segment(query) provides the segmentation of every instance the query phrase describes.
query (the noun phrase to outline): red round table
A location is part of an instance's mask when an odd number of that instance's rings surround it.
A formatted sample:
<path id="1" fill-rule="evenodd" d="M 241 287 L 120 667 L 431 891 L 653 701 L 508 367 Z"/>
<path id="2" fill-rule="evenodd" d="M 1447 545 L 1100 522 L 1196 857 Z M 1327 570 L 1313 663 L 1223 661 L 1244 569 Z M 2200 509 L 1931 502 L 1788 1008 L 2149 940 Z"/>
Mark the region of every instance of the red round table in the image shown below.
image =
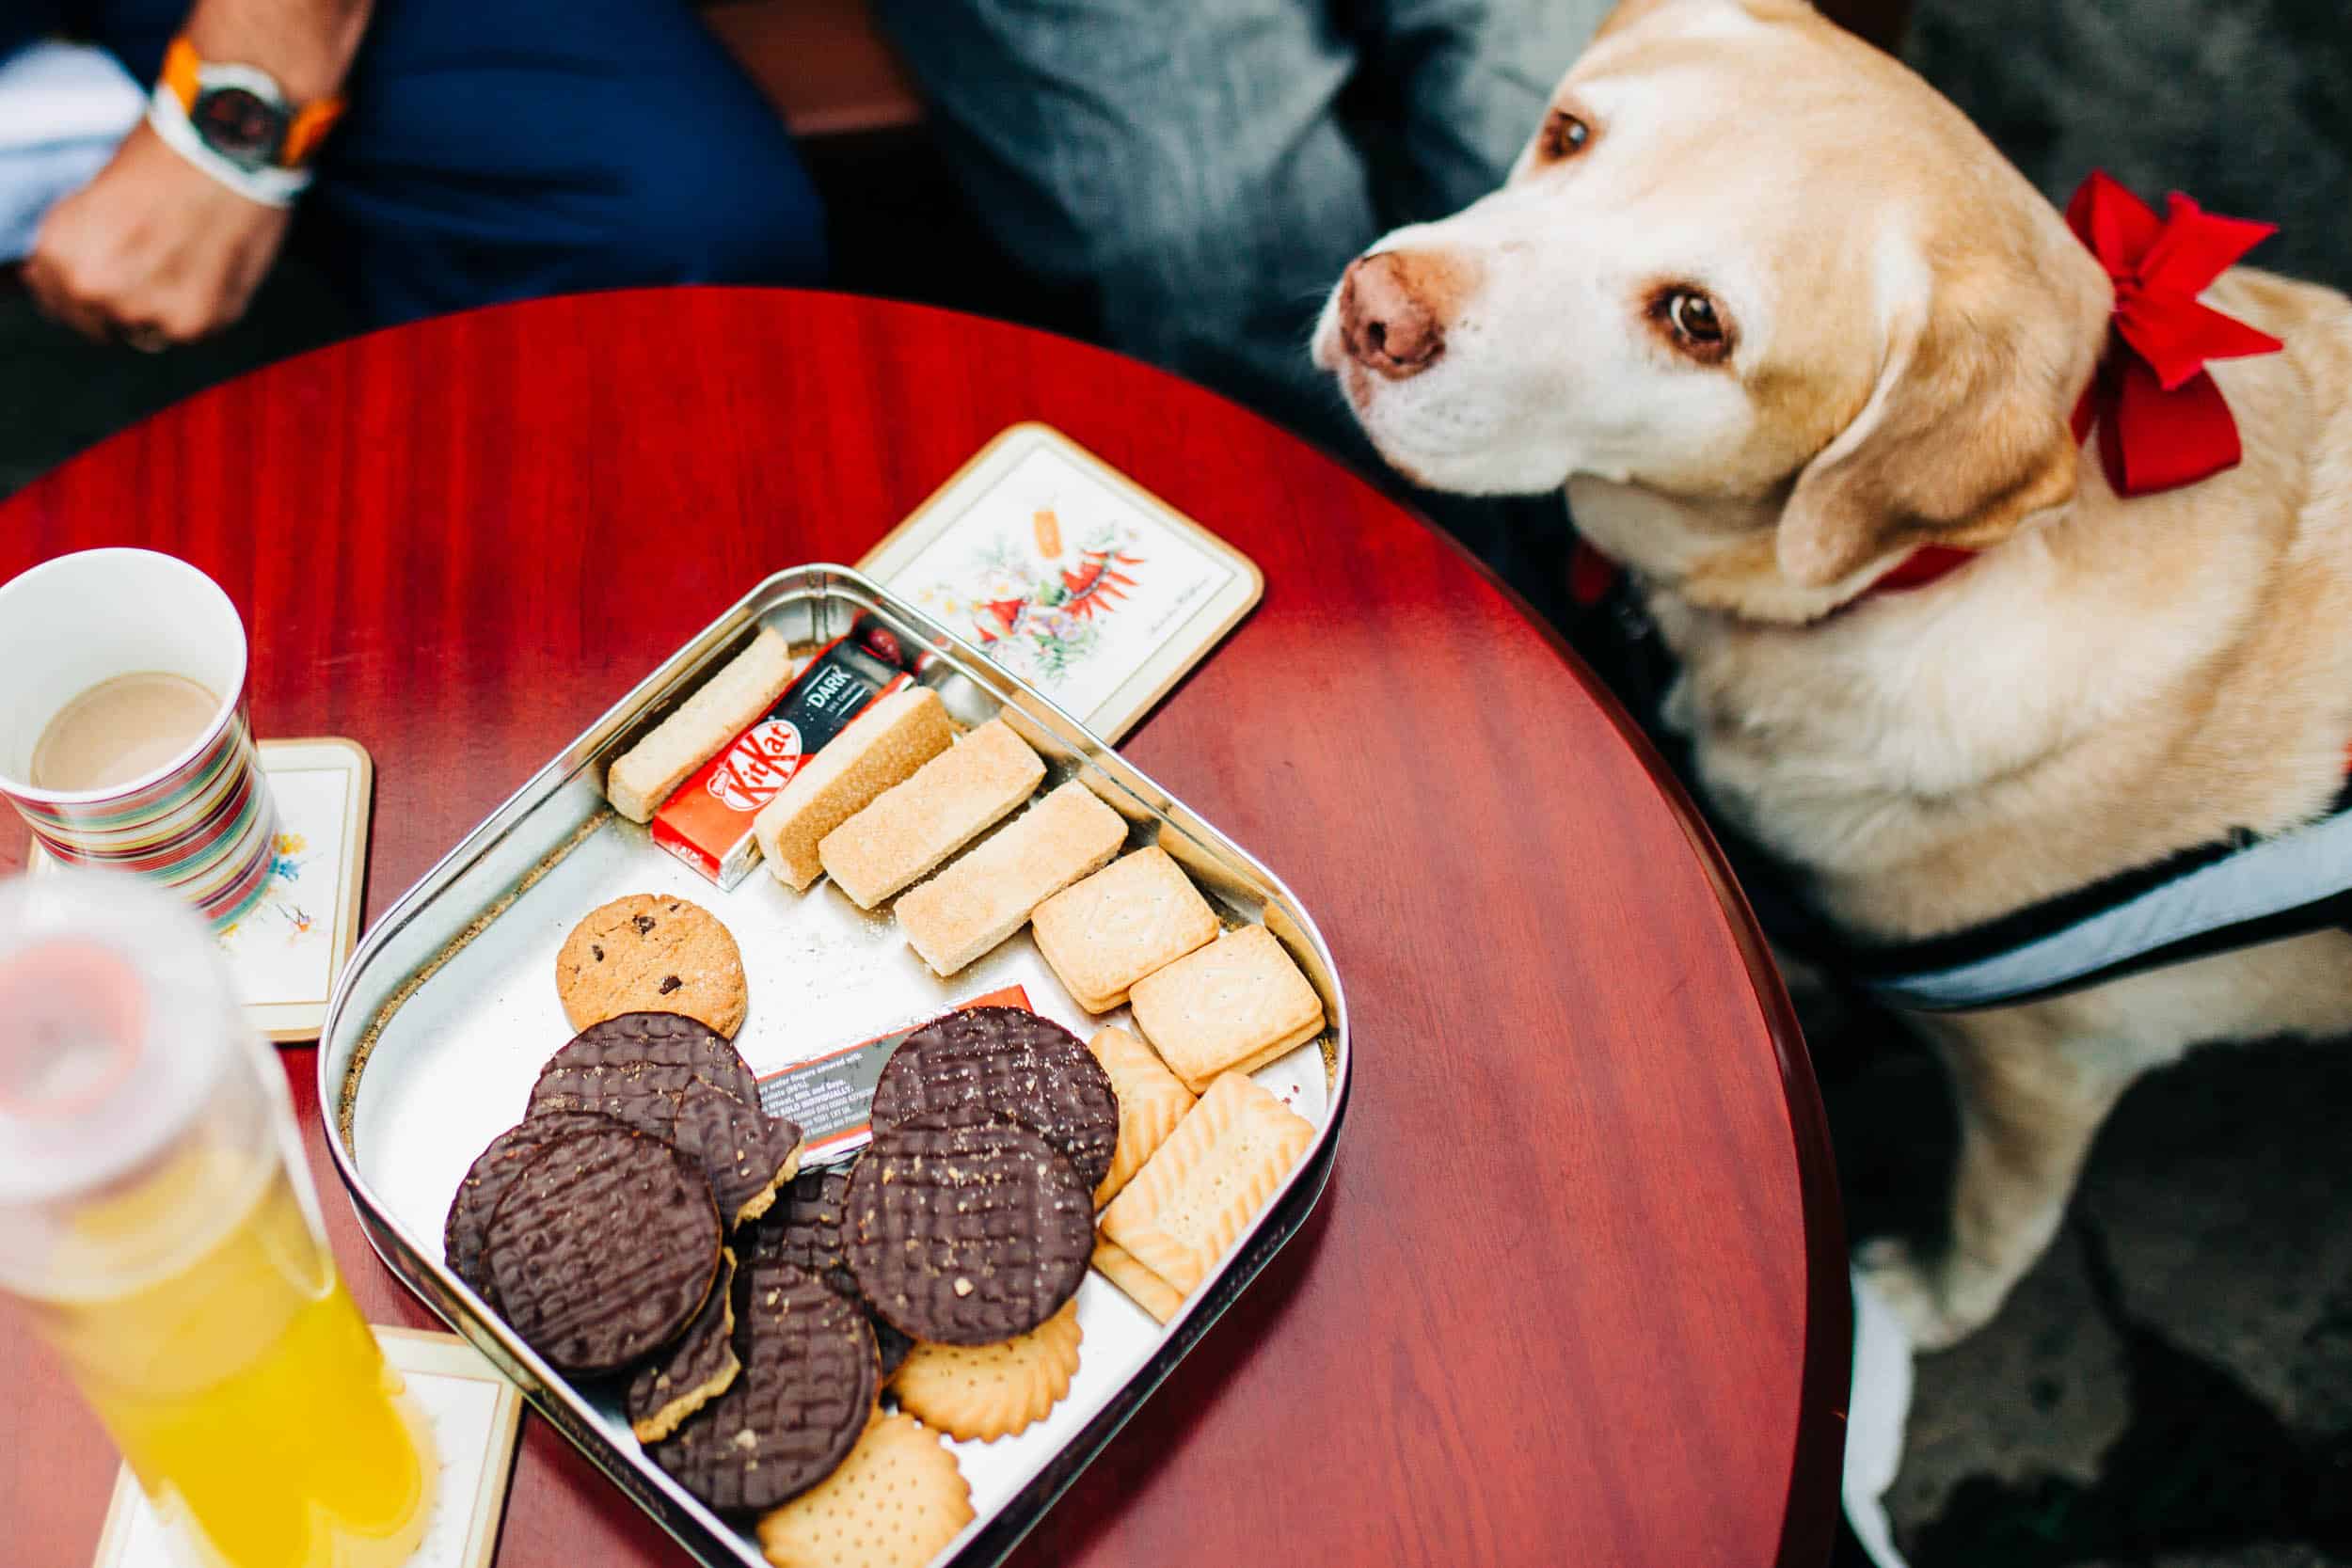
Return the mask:
<path id="1" fill-rule="evenodd" d="M 376 758 L 370 916 L 665 655 L 770 571 L 808 560 L 854 561 L 999 429 L 1030 418 L 1054 424 L 1250 554 L 1265 571 L 1263 605 L 1125 743 L 1127 754 L 1286 878 L 1327 936 L 1352 1001 L 1359 1080 L 1331 1185 L 1303 1231 L 1047 1517 L 1016 1557 L 1023 1563 L 1808 1564 L 1824 1562 L 1833 1530 L 1849 1345 L 1843 1241 L 1822 1116 L 1792 1014 L 1745 909 L 1686 801 L 1578 661 L 1460 549 L 1328 458 L 1213 394 L 1104 352 L 1007 325 L 853 297 L 684 290 L 570 298 L 475 313 L 368 337 L 247 376 L 120 435 L 0 507 L 0 578 L 72 548 L 137 543 L 181 553 L 223 582 L 253 630 L 252 706 L 262 736 L 351 735 Z M 0 1335 L 0 1511 L 18 1568 L 81 1568 L 93 1549 L 116 1461 L 49 1358 L 13 1330 Z M 529 1418 L 500 1544 L 501 1568 L 679 1562 L 684 1556 L 536 1418 Z M 376 1322 L 432 1323 L 361 1241 L 323 1149 L 307 1049 L 285 1053 L 342 1266 Z M 0 824 L 0 870 L 22 865 L 24 832 Z"/>

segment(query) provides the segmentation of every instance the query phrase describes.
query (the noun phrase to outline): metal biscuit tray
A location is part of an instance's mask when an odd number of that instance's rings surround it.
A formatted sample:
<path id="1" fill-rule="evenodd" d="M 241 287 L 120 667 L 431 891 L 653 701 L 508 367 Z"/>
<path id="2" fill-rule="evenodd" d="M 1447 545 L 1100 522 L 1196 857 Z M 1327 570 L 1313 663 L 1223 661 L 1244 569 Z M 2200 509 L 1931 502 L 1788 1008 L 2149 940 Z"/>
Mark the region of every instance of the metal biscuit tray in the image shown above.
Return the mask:
<path id="1" fill-rule="evenodd" d="M 847 568 L 814 564 L 771 576 L 677 653 L 529 781 L 396 903 L 353 956 L 329 1007 L 318 1054 L 319 1094 L 337 1166 L 368 1238 L 393 1273 L 518 1385 L 529 1401 L 704 1564 L 762 1568 L 756 1542 L 691 1497 L 642 1452 L 610 1386 L 577 1386 L 550 1369 L 442 1264 L 443 1215 L 463 1172 L 491 1136 L 518 1119 L 541 1062 L 570 1036 L 552 980 L 556 952 L 573 924 L 605 900 L 641 891 L 687 896 L 711 910 L 738 937 L 751 986 L 750 1012 L 736 1043 L 759 1076 L 934 1016 L 973 996 L 1019 984 L 1036 1009 L 1085 1037 L 1103 1024 L 1074 1004 L 1025 931 L 950 980 L 938 980 L 903 942 L 887 910 L 863 912 L 826 880 L 796 895 L 761 869 L 723 894 L 656 847 L 645 831 L 609 811 L 600 791 L 605 768 L 768 624 L 802 648 L 831 641 L 863 611 L 877 615 L 909 645 L 936 655 L 922 677 L 967 726 L 1004 712 L 1049 764 L 1045 788 L 1078 776 L 1131 822 L 1130 846 L 1157 842 L 1182 863 L 1228 924 L 1262 920 L 1282 942 L 1324 998 L 1327 1033 L 1253 1075 L 1317 1126 L 1316 1139 L 1267 1208 L 1165 1328 L 1091 1270 L 1078 1296 L 1082 1361 L 1069 1394 L 1046 1418 L 1013 1438 L 951 1444 L 972 1490 L 976 1518 L 937 1561 L 983 1566 L 1003 1558 L 1305 1220 L 1328 1176 L 1352 1069 L 1345 1002 L 1328 952 L 1305 911 L 1277 879 L 1045 699 L 928 617 Z"/>

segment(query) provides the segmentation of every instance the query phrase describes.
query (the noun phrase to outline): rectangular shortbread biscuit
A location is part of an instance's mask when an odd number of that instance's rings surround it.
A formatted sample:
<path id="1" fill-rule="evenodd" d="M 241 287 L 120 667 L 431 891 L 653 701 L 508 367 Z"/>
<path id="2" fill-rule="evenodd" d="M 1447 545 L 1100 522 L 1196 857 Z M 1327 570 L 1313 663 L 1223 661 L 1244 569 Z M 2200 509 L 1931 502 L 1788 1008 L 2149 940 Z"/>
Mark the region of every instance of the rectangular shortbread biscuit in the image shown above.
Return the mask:
<path id="1" fill-rule="evenodd" d="M 1169 1134 L 1195 1101 L 1195 1097 L 1147 1045 L 1123 1029 L 1110 1028 L 1096 1033 L 1087 1045 L 1109 1077 L 1119 1105 L 1120 1122 L 1113 1161 L 1093 1196 L 1098 1209 L 1110 1202 Z"/>
<path id="2" fill-rule="evenodd" d="M 1313 1141 L 1314 1128 L 1268 1091 L 1241 1073 L 1227 1072 L 1216 1080 L 1101 1218 L 1101 1233 L 1178 1291 L 1187 1293 L 1199 1287 L 1217 1259 L 1250 1225 Z"/>
<path id="3" fill-rule="evenodd" d="M 1000 718 L 977 728 L 826 835 L 818 847 L 824 872 L 861 908 L 868 910 L 933 871 L 949 857 L 1025 801 L 1044 776 L 1044 763 Z"/>
<path id="4" fill-rule="evenodd" d="M 1200 1094 L 1220 1071 L 1251 1071 L 1318 1035 L 1325 1022 L 1320 997 L 1278 940 L 1262 926 L 1234 930 L 1133 985 L 1130 998 L 1134 1018 L 1144 1036 L 1187 1087 Z"/>
<path id="5" fill-rule="evenodd" d="M 1162 1324 L 1168 1323 L 1183 1304 L 1184 1294 L 1145 1267 L 1118 1244 L 1099 1237 L 1091 1259 L 1092 1266 Z"/>
<path id="6" fill-rule="evenodd" d="M 1106 1013 L 1121 1004 L 1136 982 L 1216 939 L 1220 927 L 1214 911 L 1166 850 L 1154 845 L 1123 857 L 1043 903 L 1033 915 L 1033 932 L 1040 950 L 1077 1002 L 1090 1013 Z"/>
<path id="7" fill-rule="evenodd" d="M 899 898 L 895 911 L 901 929 L 912 946 L 940 976 L 952 975 L 1019 930 L 1041 902 L 1106 863 L 1125 843 L 1126 822 L 1075 780 L 1053 790 L 980 846 Z"/>
<path id="8" fill-rule="evenodd" d="M 645 823 L 677 785 L 770 709 L 805 662 L 794 657 L 785 637 L 764 626 L 751 643 L 700 687 L 684 703 L 609 768 L 606 796 L 615 810 L 633 822 Z"/>
<path id="9" fill-rule="evenodd" d="M 816 850 L 820 840 L 884 790 L 910 777 L 922 764 L 947 749 L 956 732 L 936 692 L 927 687 L 913 686 L 879 698 L 798 769 L 785 788 L 757 814 L 754 831 L 772 874 L 797 890 L 805 890 L 823 870 Z"/>

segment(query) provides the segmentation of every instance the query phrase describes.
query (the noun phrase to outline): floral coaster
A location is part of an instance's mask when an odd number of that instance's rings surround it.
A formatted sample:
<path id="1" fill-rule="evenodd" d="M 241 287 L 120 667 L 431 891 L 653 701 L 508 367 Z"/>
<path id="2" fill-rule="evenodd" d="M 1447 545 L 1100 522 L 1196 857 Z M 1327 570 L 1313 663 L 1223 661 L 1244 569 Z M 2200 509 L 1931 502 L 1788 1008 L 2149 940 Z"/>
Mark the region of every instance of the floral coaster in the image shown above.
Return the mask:
<path id="1" fill-rule="evenodd" d="M 278 1044 L 316 1040 L 336 979 L 357 942 L 373 769 L 366 750 L 348 738 L 261 740 L 258 754 L 278 813 L 276 858 L 260 900 L 219 938 L 248 1015 L 262 1033 Z M 44 873 L 56 863 L 35 845 L 28 870 Z"/>
<path id="2" fill-rule="evenodd" d="M 521 1412 L 521 1395 L 471 1345 L 450 1334 L 381 1326 L 373 1329 L 389 1361 L 401 1371 L 431 1425 L 440 1467 L 432 1514 L 424 1536 L 405 1568 L 488 1568 L 495 1547 Z M 127 1465 L 120 1470 L 92 1568 L 183 1568 L 183 1561 Z"/>
<path id="3" fill-rule="evenodd" d="M 1065 436 L 1041 423 L 1024 423 L 1001 434 L 866 557 L 861 568 L 981 649 L 1106 740 L 1118 740 L 1247 614 L 1263 594 L 1263 576 L 1249 559 Z"/>

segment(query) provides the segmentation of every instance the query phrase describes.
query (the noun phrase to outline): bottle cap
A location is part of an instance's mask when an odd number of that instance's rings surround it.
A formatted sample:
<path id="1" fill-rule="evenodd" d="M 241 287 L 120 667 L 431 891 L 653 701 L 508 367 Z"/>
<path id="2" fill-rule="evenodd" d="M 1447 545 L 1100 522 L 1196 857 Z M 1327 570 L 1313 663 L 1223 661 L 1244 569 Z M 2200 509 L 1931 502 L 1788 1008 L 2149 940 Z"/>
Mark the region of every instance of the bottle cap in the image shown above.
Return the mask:
<path id="1" fill-rule="evenodd" d="M 71 870 L 0 883 L 0 1206 L 50 1203 L 102 1187 L 161 1154 L 201 1111 L 226 1067 L 235 1060 L 246 1026 L 228 972 L 207 925 L 167 894 L 125 874 Z"/>

